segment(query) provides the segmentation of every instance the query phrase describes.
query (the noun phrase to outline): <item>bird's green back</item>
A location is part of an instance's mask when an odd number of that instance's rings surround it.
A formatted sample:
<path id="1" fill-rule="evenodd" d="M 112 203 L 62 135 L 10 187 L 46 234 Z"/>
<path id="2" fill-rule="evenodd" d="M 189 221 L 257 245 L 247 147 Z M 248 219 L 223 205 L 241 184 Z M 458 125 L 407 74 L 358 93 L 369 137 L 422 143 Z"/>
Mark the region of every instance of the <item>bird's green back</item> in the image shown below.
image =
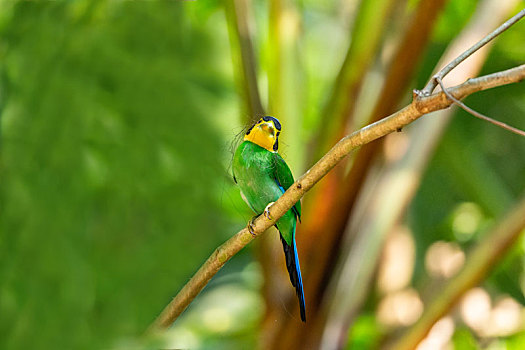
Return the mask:
<path id="1" fill-rule="evenodd" d="M 283 159 L 278 153 L 269 151 L 249 141 L 245 141 L 240 144 L 235 153 L 233 160 L 232 167 L 234 178 L 238 184 L 245 200 L 253 211 L 257 214 L 261 214 L 269 202 L 275 202 L 284 192 L 288 188 L 294 183 L 294 178 L 289 168 Z M 301 209 L 300 202 L 297 202 L 291 210 L 290 210 L 277 221 L 277 226 L 287 243 L 291 245 L 295 229 L 297 218 L 300 217 Z"/>

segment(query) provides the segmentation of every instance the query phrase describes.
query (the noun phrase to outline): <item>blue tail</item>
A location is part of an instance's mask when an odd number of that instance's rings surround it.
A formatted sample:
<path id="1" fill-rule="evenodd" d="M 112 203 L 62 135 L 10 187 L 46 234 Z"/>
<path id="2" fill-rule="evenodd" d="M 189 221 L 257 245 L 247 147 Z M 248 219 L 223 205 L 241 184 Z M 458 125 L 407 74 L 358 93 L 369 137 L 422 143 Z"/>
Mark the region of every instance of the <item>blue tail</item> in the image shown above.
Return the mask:
<path id="1" fill-rule="evenodd" d="M 300 267 L 296 244 L 295 235 L 295 231 L 292 238 L 292 245 L 290 246 L 284 239 L 281 234 L 280 235 L 285 255 L 287 269 L 289 274 L 290 280 L 292 284 L 296 289 L 296 293 L 299 299 L 300 310 L 301 320 L 306 323 L 305 301 Z"/>
<path id="2" fill-rule="evenodd" d="M 296 291 L 299 298 L 300 306 L 300 310 L 301 320 L 306 323 L 305 304 L 305 300 L 302 279 L 300 265 L 297 250 L 295 237 L 295 233 L 294 235 L 293 240 L 293 248 L 295 259 L 295 266 L 298 277 L 298 282 L 296 287 Z"/>

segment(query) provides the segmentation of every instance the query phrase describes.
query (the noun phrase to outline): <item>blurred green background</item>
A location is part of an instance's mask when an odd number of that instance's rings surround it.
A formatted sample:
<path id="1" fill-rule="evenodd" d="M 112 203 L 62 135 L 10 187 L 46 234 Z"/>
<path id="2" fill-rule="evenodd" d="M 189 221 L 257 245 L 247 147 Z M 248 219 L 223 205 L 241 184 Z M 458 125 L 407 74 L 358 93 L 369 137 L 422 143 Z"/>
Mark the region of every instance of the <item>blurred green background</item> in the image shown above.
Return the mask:
<path id="1" fill-rule="evenodd" d="M 2 2 L 0 45 L 1 59 L 2 237 L 0 245 L 1 257 L 0 320 L 1 348 L 105 348 L 140 334 L 213 249 L 243 224 L 234 223 L 224 207 L 231 207 L 230 180 L 226 167 L 232 132 L 237 127 L 231 67 L 217 36 L 226 41 L 224 24 L 220 34 L 197 22 L 212 15 L 205 9 L 185 10 L 185 4 L 175 1 L 139 3 L 75 1 L 71 2 L 23 3 Z"/>
<path id="2" fill-rule="evenodd" d="M 242 201 L 229 175 L 232 150 L 247 122 L 253 118 L 243 106 L 232 63 L 235 58 L 222 1 L 98 1 L 79 0 L 55 2 L 0 1 L 0 145 L 1 149 L 0 282 L 0 349 L 95 349 L 176 348 L 244 349 L 256 347 L 261 338 L 260 323 L 264 318 L 263 273 L 252 244 L 233 258 L 213 280 L 166 335 L 152 340 L 141 337 L 145 329 L 217 246 L 243 227 L 252 214 Z M 429 273 L 425 263 L 430 247 L 437 242 L 448 244 L 446 250 L 462 255 L 525 190 L 525 140 L 458 111 L 431 158 L 414 199 L 403 222 L 409 227 L 414 247 L 412 287 L 419 292 L 428 288 Z M 327 100 L 347 48 L 348 30 L 358 9 L 358 1 L 299 1 L 293 5 L 300 17 L 300 39 L 294 52 L 301 74 L 288 89 L 296 92 L 292 106 L 279 107 L 265 88 L 271 74 L 273 48 L 266 1 L 258 0 L 248 4 L 253 8 L 254 46 L 260 65 L 256 72 L 263 104 L 271 110 L 293 108 L 284 127 L 282 152 L 298 177 L 311 165 L 312 141 L 324 122 L 321 108 Z M 496 303 L 504 298 L 519 315 L 519 324 L 506 333 L 488 335 L 460 318 L 447 344 L 461 350 L 488 346 L 493 349 L 520 349 L 525 343 L 523 320 L 525 242 L 519 242 L 485 283 L 480 295 Z M 477 1 L 450 1 L 443 10 L 413 80 L 412 88 L 421 88 L 447 45 L 458 35 L 476 9 Z M 479 111 L 524 129 L 525 90 L 522 83 L 473 95 L 465 101 Z M 400 324 L 381 319 L 379 308 L 381 293 L 373 286 L 349 334 L 348 348 L 375 348 L 382 337 Z M 525 24 L 519 23 L 497 41 L 481 73 L 489 73 L 522 64 L 525 56 Z M 395 18 L 402 18 L 416 7 L 419 1 L 398 1 L 387 24 L 393 38 L 396 34 Z M 380 84 L 382 62 L 379 54 L 365 86 Z M 388 55 L 387 38 L 382 53 Z"/>

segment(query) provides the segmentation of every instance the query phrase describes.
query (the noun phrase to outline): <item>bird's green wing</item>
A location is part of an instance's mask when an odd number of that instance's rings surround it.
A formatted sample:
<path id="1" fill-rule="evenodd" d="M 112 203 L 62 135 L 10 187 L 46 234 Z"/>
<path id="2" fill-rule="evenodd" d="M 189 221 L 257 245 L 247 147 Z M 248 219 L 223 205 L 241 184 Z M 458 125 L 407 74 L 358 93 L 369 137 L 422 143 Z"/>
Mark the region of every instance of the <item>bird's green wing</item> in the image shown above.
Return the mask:
<path id="1" fill-rule="evenodd" d="M 282 157 L 278 153 L 274 153 L 274 172 L 275 180 L 283 192 L 283 193 L 295 182 L 292 173 L 290 169 Z M 299 200 L 292 208 L 293 211 L 296 215 L 300 222 L 301 212 L 301 204 Z"/>

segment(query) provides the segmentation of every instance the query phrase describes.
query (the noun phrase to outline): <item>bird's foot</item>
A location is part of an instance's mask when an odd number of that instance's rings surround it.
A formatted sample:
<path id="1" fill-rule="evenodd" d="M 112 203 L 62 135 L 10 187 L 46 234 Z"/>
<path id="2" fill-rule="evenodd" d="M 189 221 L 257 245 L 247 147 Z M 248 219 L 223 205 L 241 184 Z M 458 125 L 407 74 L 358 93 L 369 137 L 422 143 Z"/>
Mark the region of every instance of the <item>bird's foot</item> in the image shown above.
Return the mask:
<path id="1" fill-rule="evenodd" d="M 247 228 L 250 234 L 254 237 L 256 237 L 255 229 L 254 224 L 255 219 L 259 216 L 253 216 L 248 223 Z"/>
<path id="2" fill-rule="evenodd" d="M 269 220 L 271 220 L 271 218 L 269 210 L 270 208 L 275 202 L 270 202 L 266 207 L 263 212 L 263 215 Z"/>

